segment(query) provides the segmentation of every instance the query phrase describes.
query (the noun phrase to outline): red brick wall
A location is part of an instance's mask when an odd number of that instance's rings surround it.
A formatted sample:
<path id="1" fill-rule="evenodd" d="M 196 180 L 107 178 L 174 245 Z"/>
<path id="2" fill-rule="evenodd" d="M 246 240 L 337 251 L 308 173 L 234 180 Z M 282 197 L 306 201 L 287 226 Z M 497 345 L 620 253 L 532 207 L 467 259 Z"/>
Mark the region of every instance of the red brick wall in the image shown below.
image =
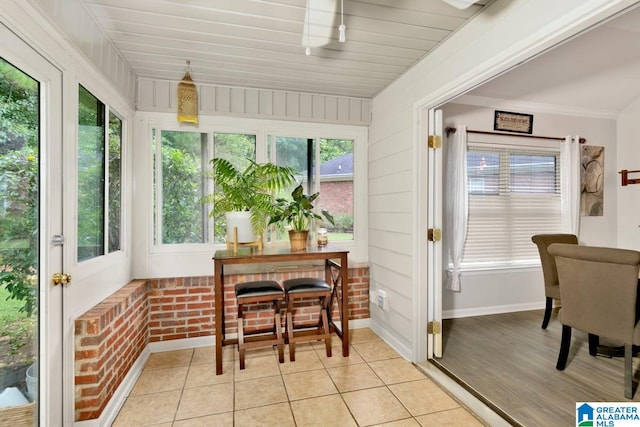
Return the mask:
<path id="1" fill-rule="evenodd" d="M 334 216 L 336 216 L 344 214 L 353 215 L 353 181 L 323 181 L 320 185 L 319 207 L 328 211 Z"/>
<path id="2" fill-rule="evenodd" d="M 138 280 L 131 282 L 75 320 L 75 420 L 80 421 L 98 418 L 115 391 L 148 343 L 152 342 L 215 335 L 214 284 L 214 276 Z M 324 277 L 324 269 L 314 269 L 275 273 L 225 276 L 225 321 L 227 334 L 237 332 L 237 306 L 235 300 L 234 287 L 237 282 L 270 279 L 281 281 L 297 277 Z M 349 268 L 349 319 L 369 319 L 369 267 Z M 248 306 L 245 315 L 247 329 L 270 324 L 269 307 Z M 317 309 L 308 310 L 298 309 L 296 321 L 304 322 L 315 320 Z M 339 319 L 337 304 L 334 308 L 334 318 Z"/>
<path id="3" fill-rule="evenodd" d="M 93 419 L 98 417 L 132 366 L 148 343 L 148 313 L 146 281 L 138 280 L 130 283 L 75 320 L 75 421 Z"/>

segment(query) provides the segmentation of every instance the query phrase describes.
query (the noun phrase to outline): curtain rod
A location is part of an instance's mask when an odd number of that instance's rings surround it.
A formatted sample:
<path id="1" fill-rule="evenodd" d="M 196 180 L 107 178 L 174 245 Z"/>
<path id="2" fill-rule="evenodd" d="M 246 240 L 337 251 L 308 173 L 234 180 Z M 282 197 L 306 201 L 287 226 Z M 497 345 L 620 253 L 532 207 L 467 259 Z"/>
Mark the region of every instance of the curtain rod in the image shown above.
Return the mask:
<path id="1" fill-rule="evenodd" d="M 566 139 L 563 137 L 559 137 L 543 136 L 523 134 L 515 134 L 500 132 L 473 130 L 468 129 L 466 133 L 471 133 L 491 135 L 497 135 L 510 136 L 521 137 L 542 139 L 557 140 L 563 141 Z M 452 127 L 448 127 L 444 129 L 448 137 L 450 133 L 456 133 L 456 128 Z M 582 144 L 586 143 L 586 138 L 579 138 L 579 143 Z"/>

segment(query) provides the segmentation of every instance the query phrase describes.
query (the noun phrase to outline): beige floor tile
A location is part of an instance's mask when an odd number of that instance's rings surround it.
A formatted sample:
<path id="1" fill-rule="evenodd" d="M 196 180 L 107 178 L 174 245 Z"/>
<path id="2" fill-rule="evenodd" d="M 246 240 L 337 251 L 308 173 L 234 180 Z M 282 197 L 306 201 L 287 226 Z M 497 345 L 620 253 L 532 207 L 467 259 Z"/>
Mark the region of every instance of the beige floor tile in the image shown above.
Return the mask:
<path id="1" fill-rule="evenodd" d="M 387 423 L 378 424 L 372 427 L 418 427 L 421 425 L 417 422 L 415 418 L 407 418 L 405 419 L 391 422 Z M 431 427 L 439 427 L 436 425 L 431 425 Z"/>
<path id="2" fill-rule="evenodd" d="M 329 426 L 338 426 L 343 427 L 358 426 L 347 408 L 340 395 L 332 395 L 302 400 L 290 402 L 296 424 L 299 427 L 316 426 L 320 427 Z"/>
<path id="3" fill-rule="evenodd" d="M 367 362 L 396 358 L 401 356 L 387 344 L 381 340 L 379 341 L 366 342 L 353 344 L 352 348 Z"/>
<path id="4" fill-rule="evenodd" d="M 189 366 L 194 352 L 193 348 L 192 349 L 179 350 L 163 352 L 153 353 L 150 356 L 144 369 L 150 369 L 173 368 L 181 366 Z"/>
<path id="5" fill-rule="evenodd" d="M 387 384 L 393 384 L 403 382 L 425 379 L 425 375 L 416 367 L 410 362 L 402 358 L 396 358 L 371 362 L 368 364 L 374 372 Z"/>
<path id="6" fill-rule="evenodd" d="M 258 358 L 267 356 L 277 354 L 277 347 L 261 347 L 253 349 L 245 350 L 245 360 L 253 358 Z M 236 348 L 235 353 L 236 353 L 235 360 L 239 360 L 239 355 L 237 347 L 233 346 Z M 286 351 L 286 346 L 285 349 Z"/>
<path id="7" fill-rule="evenodd" d="M 305 371 L 320 369 L 323 369 L 324 367 L 315 351 L 304 351 L 300 352 L 296 351 L 295 361 L 291 362 L 288 357 L 288 352 L 285 356 L 285 363 L 279 365 L 281 373 L 284 374 Z"/>
<path id="8" fill-rule="evenodd" d="M 360 328 L 358 329 L 352 329 L 349 331 L 350 339 L 350 344 L 376 341 L 382 341 L 370 328 Z"/>
<path id="9" fill-rule="evenodd" d="M 157 369 L 144 369 L 131 392 L 132 396 L 166 391 L 175 390 L 180 390 L 184 387 L 189 366 L 180 366 L 182 367 Z"/>
<path id="10" fill-rule="evenodd" d="M 332 349 L 332 357 L 327 357 L 323 346 L 321 350 L 316 350 L 316 353 L 320 359 L 321 363 L 327 368 L 349 365 L 358 364 L 364 363 L 364 361 L 357 352 L 351 350 L 348 357 L 342 357 L 342 348 L 334 346 Z"/>
<path id="11" fill-rule="evenodd" d="M 325 368 L 320 370 L 308 371 L 283 375 L 283 378 L 288 396 L 290 401 L 339 393 Z"/>
<path id="12" fill-rule="evenodd" d="M 125 402 L 113 424 L 114 427 L 128 427 L 143 426 L 168 422 L 172 422 L 180 401 L 181 391 L 172 391 L 136 396 L 130 396 Z"/>
<path id="13" fill-rule="evenodd" d="M 413 416 L 417 416 L 444 410 L 457 408 L 461 405 L 428 378 L 423 380 L 415 381 L 391 385 L 388 386 L 393 393 L 407 408 Z"/>
<path id="14" fill-rule="evenodd" d="M 384 385 L 378 376 L 371 370 L 367 364 L 358 364 L 356 365 L 347 365 L 328 369 L 329 374 L 334 382 L 336 386 L 341 393 L 345 392 L 358 390 L 368 388 L 376 387 Z"/>
<path id="15" fill-rule="evenodd" d="M 234 372 L 233 361 L 229 361 L 227 362 L 223 362 L 223 373 L 220 375 L 216 375 L 216 367 L 215 363 L 203 364 L 192 364 L 189 368 L 188 374 L 186 379 L 185 388 L 190 388 L 216 384 L 229 383 L 233 382 Z"/>
<path id="16" fill-rule="evenodd" d="M 387 387 L 379 387 L 370 389 L 356 391 L 343 394 L 343 398 L 347 406 L 360 426 L 367 426 L 404 419 L 411 416 L 409 413 L 393 394 L 389 391 Z"/>
<path id="17" fill-rule="evenodd" d="M 247 426 L 248 427 L 266 427 L 270 426 L 279 427 L 295 427 L 295 424 L 290 406 L 287 402 L 278 404 L 254 408 L 236 411 L 235 416 L 235 425 L 239 427 Z"/>
<path id="18" fill-rule="evenodd" d="M 234 427 L 234 416 L 233 412 L 227 412 L 225 413 L 212 415 L 203 417 L 193 418 L 177 421 L 173 423 L 173 427 Z"/>
<path id="19" fill-rule="evenodd" d="M 275 376 L 271 377 L 260 378 L 243 381 L 235 382 L 235 409 L 239 410 L 285 402 L 288 400 L 283 381 L 281 376 Z"/>
<path id="20" fill-rule="evenodd" d="M 274 353 L 266 356 L 251 358 L 247 358 L 245 361 L 245 369 L 241 371 L 238 360 L 234 364 L 234 376 L 235 381 L 243 381 L 249 379 L 280 375 L 280 372 L 278 359 Z"/>
<path id="21" fill-rule="evenodd" d="M 421 426 L 462 427 L 482 427 L 484 424 L 477 419 L 463 408 L 454 409 L 443 411 L 421 416 L 416 418 Z"/>
<path id="22" fill-rule="evenodd" d="M 234 387 L 232 383 L 220 384 L 194 388 L 184 389 L 182 395 L 176 416 L 176 420 L 201 417 L 221 413 L 233 411 L 233 397 Z"/>
<path id="23" fill-rule="evenodd" d="M 209 364 L 215 362 L 215 346 L 209 346 L 203 347 L 195 348 L 191 364 Z M 233 351 L 230 346 L 227 347 L 223 347 L 223 361 L 232 360 L 228 358 L 227 354 L 231 354 Z"/>

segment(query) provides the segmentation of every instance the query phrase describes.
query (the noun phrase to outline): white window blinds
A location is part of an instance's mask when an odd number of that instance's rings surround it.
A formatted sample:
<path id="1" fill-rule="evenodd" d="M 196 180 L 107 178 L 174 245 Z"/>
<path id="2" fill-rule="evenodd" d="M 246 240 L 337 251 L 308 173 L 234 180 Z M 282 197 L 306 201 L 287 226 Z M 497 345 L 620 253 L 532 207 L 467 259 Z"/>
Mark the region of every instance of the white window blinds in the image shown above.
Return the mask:
<path id="1" fill-rule="evenodd" d="M 530 241 L 533 234 L 561 232 L 560 163 L 559 151 L 547 148 L 539 149 L 507 146 L 470 144 L 467 156 L 469 207 L 468 232 L 462 262 L 463 268 L 485 267 L 489 268 L 526 265 L 538 262 L 539 258 L 536 246 Z"/>

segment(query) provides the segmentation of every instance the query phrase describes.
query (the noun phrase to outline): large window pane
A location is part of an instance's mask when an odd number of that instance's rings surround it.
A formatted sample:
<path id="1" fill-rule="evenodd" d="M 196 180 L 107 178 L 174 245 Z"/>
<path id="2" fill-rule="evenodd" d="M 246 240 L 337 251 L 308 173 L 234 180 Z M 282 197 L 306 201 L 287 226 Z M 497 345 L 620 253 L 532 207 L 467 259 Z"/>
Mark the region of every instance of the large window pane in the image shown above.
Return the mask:
<path id="1" fill-rule="evenodd" d="M 78 260 L 80 261 L 92 258 L 104 254 L 105 178 L 105 105 L 80 85 L 79 91 L 78 162 Z"/>
<path id="2" fill-rule="evenodd" d="M 256 136 L 251 134 L 214 133 L 214 157 L 223 158 L 231 162 L 238 170 L 243 171 L 248 167 L 251 161 L 255 161 L 256 145 Z M 224 216 L 214 218 L 214 243 L 225 243 L 226 229 L 226 220 Z"/>
<path id="3" fill-rule="evenodd" d="M 207 133 L 177 131 L 161 131 L 161 191 L 162 197 L 161 214 L 162 244 L 189 243 L 206 243 L 207 221 L 206 206 L 201 202 L 206 187 L 203 166 L 208 160 L 207 149 Z"/>
<path id="4" fill-rule="evenodd" d="M 326 139 L 320 139 L 320 196 L 316 204 L 316 208 L 330 212 L 335 221 L 335 227 L 329 223 L 323 224 L 329 229 L 329 241 L 353 240 L 354 217 L 353 200 L 354 157 L 352 140 Z"/>
<path id="5" fill-rule="evenodd" d="M 120 250 L 121 248 L 121 170 L 122 136 L 122 121 L 110 111 L 109 118 L 109 161 L 108 165 L 109 189 L 109 200 L 108 245 L 108 249 L 109 253 Z"/>

